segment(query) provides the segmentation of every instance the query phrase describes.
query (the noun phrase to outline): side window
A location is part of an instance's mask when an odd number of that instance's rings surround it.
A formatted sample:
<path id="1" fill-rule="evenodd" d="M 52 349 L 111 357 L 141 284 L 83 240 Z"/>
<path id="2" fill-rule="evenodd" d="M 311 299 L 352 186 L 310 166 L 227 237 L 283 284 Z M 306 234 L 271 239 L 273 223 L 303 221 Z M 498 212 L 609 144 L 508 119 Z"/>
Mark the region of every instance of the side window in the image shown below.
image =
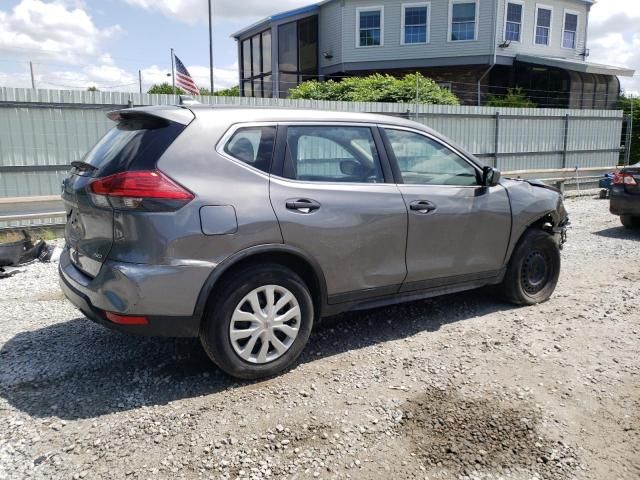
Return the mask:
<path id="1" fill-rule="evenodd" d="M 552 10 L 547 8 L 537 7 L 536 12 L 536 23 L 535 38 L 534 40 L 536 45 L 549 45 L 550 41 L 552 20 Z"/>
<path id="2" fill-rule="evenodd" d="M 284 177 L 293 179 L 314 182 L 384 183 L 379 157 L 371 131 L 369 127 L 317 126 L 290 126 L 287 130 L 287 148 L 284 169 Z"/>
<path id="3" fill-rule="evenodd" d="M 475 0 L 473 1 L 452 0 L 451 9 L 450 41 L 469 41 L 476 40 L 477 5 Z"/>
<path id="4" fill-rule="evenodd" d="M 386 134 L 395 156 L 404 182 L 406 184 L 437 185 L 468 186 L 478 185 L 477 170 L 460 156 L 443 145 L 425 136 L 416 133 L 400 130 L 386 129 Z"/>
<path id="5" fill-rule="evenodd" d="M 578 25 L 578 15 L 574 13 L 565 12 L 563 35 L 562 44 L 563 48 L 572 49 L 576 49 L 576 37 Z"/>
<path id="6" fill-rule="evenodd" d="M 521 31 L 523 11 L 523 3 L 508 2 L 507 5 L 505 30 L 504 41 L 510 41 L 521 42 Z"/>
<path id="7" fill-rule="evenodd" d="M 232 157 L 269 174 L 273 153 L 276 128 L 272 126 L 264 126 L 262 127 L 248 127 L 238 129 L 224 147 L 224 151 Z"/>

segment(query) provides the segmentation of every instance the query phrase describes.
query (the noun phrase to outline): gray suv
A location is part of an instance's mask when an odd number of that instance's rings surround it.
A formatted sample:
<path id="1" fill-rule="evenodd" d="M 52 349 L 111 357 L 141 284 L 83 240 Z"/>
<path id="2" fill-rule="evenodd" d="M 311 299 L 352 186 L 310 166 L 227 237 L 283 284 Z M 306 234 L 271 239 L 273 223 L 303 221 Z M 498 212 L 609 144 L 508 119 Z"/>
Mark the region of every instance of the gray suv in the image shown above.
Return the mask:
<path id="1" fill-rule="evenodd" d="M 546 301 L 555 290 L 560 270 L 560 253 L 568 221 L 559 192 L 536 182 L 501 179 L 499 171 L 482 165 L 475 157 L 423 125 L 395 117 L 318 111 L 170 106 L 127 109 L 108 114 L 118 124 L 73 168 L 62 186 L 67 215 L 66 246 L 60 262 L 60 280 L 66 296 L 89 318 L 107 327 L 131 334 L 199 338 L 211 359 L 226 373 L 246 380 L 275 374 L 294 364 L 307 342 L 314 322 L 325 316 L 494 285 L 508 301 L 525 306 Z"/>

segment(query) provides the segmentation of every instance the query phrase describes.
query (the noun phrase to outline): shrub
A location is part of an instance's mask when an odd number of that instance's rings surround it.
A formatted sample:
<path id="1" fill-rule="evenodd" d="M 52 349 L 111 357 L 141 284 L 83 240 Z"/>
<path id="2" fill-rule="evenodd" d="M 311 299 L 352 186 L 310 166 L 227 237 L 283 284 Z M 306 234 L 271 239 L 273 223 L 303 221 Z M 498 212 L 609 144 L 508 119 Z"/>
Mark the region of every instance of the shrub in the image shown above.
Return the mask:
<path id="1" fill-rule="evenodd" d="M 506 95 L 500 96 L 489 95 L 486 104 L 487 106 L 498 107 L 528 108 L 536 108 L 537 106 L 534 102 L 527 98 L 522 89 L 519 87 L 515 89 L 509 89 Z"/>
<path id="2" fill-rule="evenodd" d="M 289 91 L 289 98 L 294 99 L 326 100 L 339 101 L 409 103 L 452 105 L 459 105 L 459 99 L 448 90 L 439 86 L 431 79 L 425 77 L 418 73 L 407 75 L 399 79 L 390 75 L 376 74 L 365 77 L 350 77 L 337 81 L 331 79 L 326 81 L 313 80 L 302 83 Z"/>

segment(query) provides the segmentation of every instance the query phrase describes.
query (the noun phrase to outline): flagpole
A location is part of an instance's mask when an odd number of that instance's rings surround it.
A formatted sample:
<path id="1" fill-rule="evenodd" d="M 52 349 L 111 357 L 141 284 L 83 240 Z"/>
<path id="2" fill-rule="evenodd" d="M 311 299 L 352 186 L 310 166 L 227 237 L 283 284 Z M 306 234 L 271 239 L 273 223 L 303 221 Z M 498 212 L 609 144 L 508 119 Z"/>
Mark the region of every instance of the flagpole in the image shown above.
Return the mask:
<path id="1" fill-rule="evenodd" d="M 208 0 L 209 18 L 209 43 L 210 65 L 210 85 L 211 95 L 215 94 L 214 93 L 214 74 L 213 53 L 213 49 L 212 26 L 212 0 Z"/>
<path id="2" fill-rule="evenodd" d="M 175 76 L 175 59 L 174 50 L 175 49 L 171 48 L 171 62 L 172 76 L 172 80 L 173 94 L 176 95 Z"/>

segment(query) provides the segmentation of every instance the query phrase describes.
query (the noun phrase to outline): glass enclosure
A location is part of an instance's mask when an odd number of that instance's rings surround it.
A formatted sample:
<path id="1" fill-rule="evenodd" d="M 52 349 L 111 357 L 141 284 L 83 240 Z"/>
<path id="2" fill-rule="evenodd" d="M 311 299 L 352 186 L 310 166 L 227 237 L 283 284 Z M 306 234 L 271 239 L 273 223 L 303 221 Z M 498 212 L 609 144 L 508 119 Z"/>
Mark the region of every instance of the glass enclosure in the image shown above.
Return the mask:
<path id="1" fill-rule="evenodd" d="M 263 97 L 267 98 L 272 96 L 272 85 L 271 50 L 272 46 L 271 35 L 271 30 L 266 30 L 242 41 L 241 48 L 242 59 L 241 66 L 241 95 L 249 97 Z"/>

